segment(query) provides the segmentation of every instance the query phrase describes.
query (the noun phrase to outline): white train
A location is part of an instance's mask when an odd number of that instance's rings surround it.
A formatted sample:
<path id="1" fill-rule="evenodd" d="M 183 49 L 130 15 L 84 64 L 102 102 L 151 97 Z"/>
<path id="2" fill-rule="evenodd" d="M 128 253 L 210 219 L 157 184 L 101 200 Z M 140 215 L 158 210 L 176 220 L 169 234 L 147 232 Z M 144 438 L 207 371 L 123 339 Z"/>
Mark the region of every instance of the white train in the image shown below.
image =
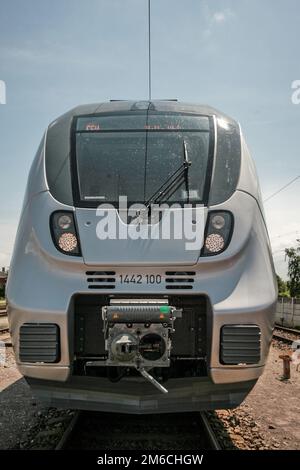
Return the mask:
<path id="1" fill-rule="evenodd" d="M 121 101 L 76 107 L 50 124 L 41 142 L 30 172 L 7 285 L 8 312 L 13 344 L 19 369 L 39 397 L 55 406 L 123 412 L 144 413 L 180 411 L 233 407 L 241 403 L 263 371 L 271 340 L 277 296 L 276 281 L 256 172 L 238 122 L 209 107 L 170 101 L 135 102 Z M 184 220 L 184 229 L 178 237 L 179 221 Z"/>

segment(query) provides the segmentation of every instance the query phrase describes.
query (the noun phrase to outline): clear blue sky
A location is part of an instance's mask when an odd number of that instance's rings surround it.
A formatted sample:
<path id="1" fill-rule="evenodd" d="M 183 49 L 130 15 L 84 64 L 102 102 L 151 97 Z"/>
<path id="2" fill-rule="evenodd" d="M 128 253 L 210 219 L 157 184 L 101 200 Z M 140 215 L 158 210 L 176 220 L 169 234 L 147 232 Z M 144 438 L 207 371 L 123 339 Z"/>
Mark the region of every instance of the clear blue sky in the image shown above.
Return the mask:
<path id="1" fill-rule="evenodd" d="M 44 130 L 51 120 L 77 104 L 107 100 L 111 98 L 147 99 L 147 0 L 89 0 L 85 2 L 77 0 L 1 0 L 0 17 L 0 79 L 7 83 L 7 104 L 0 107 L 0 266 L 9 265 L 10 257 L 29 167 Z M 292 82 L 300 78 L 299 35 L 300 1 L 293 0 L 152 0 L 152 42 L 153 98 L 172 98 L 209 104 L 220 109 L 240 121 L 257 166 L 265 198 L 300 173 L 299 140 L 300 105 L 291 104 Z M 300 179 L 289 188 L 268 202 L 265 207 L 278 271 L 284 273 L 283 251 L 278 251 L 288 244 L 292 246 L 300 235 L 300 213 L 299 209 Z"/>

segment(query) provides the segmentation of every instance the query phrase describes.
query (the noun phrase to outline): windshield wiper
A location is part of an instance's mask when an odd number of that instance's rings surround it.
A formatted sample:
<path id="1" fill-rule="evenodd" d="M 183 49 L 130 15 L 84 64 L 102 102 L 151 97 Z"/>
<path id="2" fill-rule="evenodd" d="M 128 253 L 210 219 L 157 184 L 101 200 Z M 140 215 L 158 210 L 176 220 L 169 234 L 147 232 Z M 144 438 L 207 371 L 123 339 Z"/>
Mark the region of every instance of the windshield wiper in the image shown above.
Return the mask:
<path id="1" fill-rule="evenodd" d="M 188 201 L 189 201 L 189 191 L 188 174 L 188 170 L 191 165 L 191 161 L 188 159 L 188 155 L 187 148 L 185 140 L 183 140 L 183 155 L 184 157 L 183 164 L 169 177 L 164 182 L 147 201 L 145 204 L 146 208 L 149 209 L 151 205 L 159 201 L 163 196 L 169 192 L 176 183 L 178 183 L 179 179 L 184 175 L 186 184 Z"/>
<path id="2" fill-rule="evenodd" d="M 183 140 L 183 162 L 177 170 L 163 182 L 163 183 L 151 196 L 145 203 L 146 211 L 149 215 L 149 210 L 152 204 L 156 203 L 165 195 L 169 193 L 168 198 L 179 188 L 177 186 L 181 178 L 184 174 L 187 194 L 187 202 L 189 202 L 189 191 L 188 170 L 192 163 L 189 159 L 185 140 Z M 140 216 L 141 211 L 137 211 L 136 216 L 132 217 L 131 222 Z M 173 188 L 173 190 L 170 194 L 170 192 Z"/>
<path id="3" fill-rule="evenodd" d="M 188 157 L 187 146 L 185 140 L 183 140 L 184 156 L 184 172 L 185 182 L 187 197 L 187 203 L 189 203 L 189 185 L 188 170 L 191 165 L 191 161 L 189 161 Z"/>

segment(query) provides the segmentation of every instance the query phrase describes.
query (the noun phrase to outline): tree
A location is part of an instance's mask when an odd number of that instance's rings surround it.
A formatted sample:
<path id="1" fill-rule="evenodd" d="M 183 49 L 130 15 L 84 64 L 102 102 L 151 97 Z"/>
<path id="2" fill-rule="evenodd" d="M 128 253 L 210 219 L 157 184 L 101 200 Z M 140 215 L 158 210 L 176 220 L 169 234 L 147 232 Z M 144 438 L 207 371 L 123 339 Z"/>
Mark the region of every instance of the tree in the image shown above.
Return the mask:
<path id="1" fill-rule="evenodd" d="M 289 285 L 290 293 L 291 297 L 300 297 L 300 239 L 297 239 L 298 246 L 295 248 L 286 248 L 285 251 L 286 256 L 288 259 L 288 267 Z"/>
<path id="2" fill-rule="evenodd" d="M 288 297 L 290 296 L 289 293 L 288 283 L 283 280 L 280 276 L 276 274 L 278 289 L 278 296 L 281 297 Z"/>

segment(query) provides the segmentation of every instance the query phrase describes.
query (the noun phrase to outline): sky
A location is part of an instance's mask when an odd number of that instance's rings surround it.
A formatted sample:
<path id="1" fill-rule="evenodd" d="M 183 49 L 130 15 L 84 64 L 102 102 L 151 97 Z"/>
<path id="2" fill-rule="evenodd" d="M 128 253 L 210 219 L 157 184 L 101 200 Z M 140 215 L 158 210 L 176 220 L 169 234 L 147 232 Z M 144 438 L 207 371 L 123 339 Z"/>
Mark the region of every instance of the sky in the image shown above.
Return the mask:
<path id="1" fill-rule="evenodd" d="M 0 267 L 9 265 L 29 168 L 43 133 L 50 122 L 69 109 L 79 104 L 106 101 L 110 99 L 148 99 L 148 36 L 147 0 L 43 0 L 0 0 L 0 80 L 6 84 L 6 104 L 0 104 Z M 264 200 L 300 174 L 299 136 L 300 104 L 292 103 L 293 81 L 300 80 L 299 57 L 299 32 L 300 1 L 294 0 L 151 0 L 152 99 L 175 98 L 184 101 L 208 104 L 221 110 L 239 121 L 258 170 Z M 285 246 L 296 246 L 296 239 L 300 237 L 300 178 L 264 204 L 276 269 L 281 276 L 286 277 Z"/>

